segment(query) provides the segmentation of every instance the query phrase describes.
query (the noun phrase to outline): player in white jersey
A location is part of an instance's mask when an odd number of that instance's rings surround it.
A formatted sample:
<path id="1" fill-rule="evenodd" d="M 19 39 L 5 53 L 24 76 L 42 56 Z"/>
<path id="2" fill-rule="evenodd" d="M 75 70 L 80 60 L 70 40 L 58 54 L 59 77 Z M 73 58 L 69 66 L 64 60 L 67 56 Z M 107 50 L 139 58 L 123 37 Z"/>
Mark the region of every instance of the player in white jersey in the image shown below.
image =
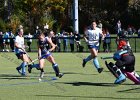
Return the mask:
<path id="1" fill-rule="evenodd" d="M 25 49 L 24 40 L 23 33 L 23 29 L 22 28 L 18 30 L 18 34 L 15 38 L 15 44 L 14 42 L 15 48 L 15 53 L 18 59 L 21 59 L 23 61 L 20 66 L 15 69 L 23 76 L 26 76 L 26 72 L 25 68 L 30 60 L 29 59 L 29 58 L 26 53 Z"/>
<path id="2" fill-rule="evenodd" d="M 84 38 L 88 45 L 89 50 L 91 54 L 86 58 L 84 59 L 83 60 L 82 66 L 85 67 L 86 63 L 91 60 L 93 59 L 93 63 L 96 68 L 100 74 L 103 70 L 104 69 L 100 67 L 99 62 L 97 58 L 98 54 L 99 42 L 99 37 L 101 34 L 103 39 L 104 37 L 102 33 L 102 29 L 101 31 L 100 29 L 95 26 L 97 26 L 95 21 L 93 21 L 91 27 L 92 28 L 87 29 L 85 32 Z"/>

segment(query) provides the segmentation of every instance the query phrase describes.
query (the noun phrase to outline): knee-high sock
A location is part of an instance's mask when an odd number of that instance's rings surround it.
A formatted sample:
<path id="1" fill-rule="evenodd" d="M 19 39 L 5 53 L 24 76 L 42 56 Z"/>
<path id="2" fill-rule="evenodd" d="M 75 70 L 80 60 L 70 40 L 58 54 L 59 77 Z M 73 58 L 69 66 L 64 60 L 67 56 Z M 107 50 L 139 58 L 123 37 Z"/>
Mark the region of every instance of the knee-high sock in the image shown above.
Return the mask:
<path id="1" fill-rule="evenodd" d="M 21 66 L 22 68 L 22 74 L 25 75 L 26 73 L 26 68 L 25 67 L 27 66 L 27 62 L 23 62 Z"/>
<path id="2" fill-rule="evenodd" d="M 90 61 L 93 57 L 90 55 L 88 57 L 84 59 L 86 62 Z"/>
<path id="3" fill-rule="evenodd" d="M 137 79 L 135 75 L 131 72 L 124 72 L 130 80 L 134 82 L 136 84 L 140 84 L 140 80 Z"/>
<path id="4" fill-rule="evenodd" d="M 58 63 L 57 65 L 56 63 L 52 65 L 53 68 L 57 76 L 60 72 L 59 70 Z"/>
<path id="5" fill-rule="evenodd" d="M 22 62 L 19 67 L 17 67 L 20 71 L 24 62 Z"/>
<path id="6" fill-rule="evenodd" d="M 40 65 L 38 64 L 34 64 L 30 67 L 39 69 L 40 67 Z"/>
<path id="7" fill-rule="evenodd" d="M 93 63 L 96 68 L 96 69 L 100 68 L 99 62 L 97 57 L 93 58 Z"/>
<path id="8" fill-rule="evenodd" d="M 35 68 L 37 68 L 35 69 L 42 71 L 40 72 L 44 72 L 43 68 L 42 67 L 41 69 L 39 64 L 34 64 L 30 67 Z"/>

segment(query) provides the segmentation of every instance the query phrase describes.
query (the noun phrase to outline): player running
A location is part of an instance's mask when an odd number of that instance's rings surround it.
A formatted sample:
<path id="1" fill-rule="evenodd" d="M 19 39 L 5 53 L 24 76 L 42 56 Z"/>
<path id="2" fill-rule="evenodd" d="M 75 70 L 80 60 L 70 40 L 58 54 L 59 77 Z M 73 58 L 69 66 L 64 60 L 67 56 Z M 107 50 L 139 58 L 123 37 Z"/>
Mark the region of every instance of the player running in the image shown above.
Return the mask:
<path id="1" fill-rule="evenodd" d="M 40 32 L 40 34 L 38 36 L 38 52 L 39 64 L 31 65 L 33 66 L 27 66 L 29 67 L 28 71 L 31 72 L 31 69 L 35 67 L 36 68 L 40 70 L 41 71 L 40 75 L 40 79 L 42 79 L 44 75 L 44 70 L 43 70 L 45 62 L 45 58 L 46 59 L 51 63 L 56 75 L 56 77 L 57 77 L 61 78 L 63 75 L 63 73 L 60 73 L 58 65 L 55 61 L 53 55 L 52 57 L 51 51 L 53 51 L 55 49 L 56 45 L 54 45 L 54 44 L 51 39 L 52 38 L 47 37 L 49 36 L 45 37 L 44 33 Z M 45 48 L 49 45 L 52 47 L 49 49 Z M 52 33 L 51 31 L 49 34 Z"/>
<path id="2" fill-rule="evenodd" d="M 103 39 L 104 37 L 102 33 L 102 29 L 101 31 L 100 29 L 95 26 L 97 26 L 95 21 L 93 21 L 90 29 L 88 29 L 85 33 L 85 34 L 84 38 L 88 45 L 89 50 L 91 54 L 86 58 L 84 59 L 83 60 L 82 66 L 85 67 L 86 63 L 91 60 L 93 59 L 93 63 L 96 68 L 100 74 L 103 70 L 104 69 L 100 67 L 99 62 L 97 58 L 98 54 L 99 42 L 99 38 L 101 34 Z"/>
<path id="3" fill-rule="evenodd" d="M 27 67 L 29 60 L 30 62 L 29 58 L 26 53 L 25 48 L 26 46 L 24 44 L 24 40 L 23 33 L 24 33 L 22 28 L 21 28 L 19 29 L 18 30 L 18 34 L 15 38 L 15 44 L 14 42 L 15 48 L 15 53 L 18 59 L 21 59 L 23 61 L 20 66 L 15 69 L 18 71 L 19 75 L 20 73 L 22 76 L 26 76 L 26 65 Z"/>

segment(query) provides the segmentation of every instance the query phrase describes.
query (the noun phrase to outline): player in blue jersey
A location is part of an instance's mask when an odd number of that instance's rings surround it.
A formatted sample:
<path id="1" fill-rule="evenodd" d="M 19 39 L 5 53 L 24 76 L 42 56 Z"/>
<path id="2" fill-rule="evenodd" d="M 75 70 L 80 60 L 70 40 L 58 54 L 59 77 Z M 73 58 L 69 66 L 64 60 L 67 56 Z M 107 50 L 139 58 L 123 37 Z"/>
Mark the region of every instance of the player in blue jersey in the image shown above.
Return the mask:
<path id="1" fill-rule="evenodd" d="M 88 45 L 89 50 L 91 54 L 86 58 L 84 59 L 83 60 L 82 66 L 85 67 L 86 63 L 91 60 L 93 59 L 93 63 L 99 73 L 101 73 L 103 70 L 104 69 L 100 67 L 99 62 L 97 57 L 98 55 L 99 42 L 99 38 L 101 34 L 103 39 L 104 37 L 102 33 L 102 29 L 101 31 L 98 27 L 97 29 L 97 25 L 95 21 L 93 21 L 91 27 L 85 31 L 85 33 L 84 38 Z"/>
<path id="2" fill-rule="evenodd" d="M 41 70 L 40 77 L 41 78 L 43 78 L 44 74 L 44 70 L 43 70 L 45 63 L 45 59 L 46 59 L 51 63 L 57 77 L 61 78 L 63 75 L 63 73 L 60 73 L 58 65 L 55 61 L 53 56 L 52 55 L 51 51 L 53 51 L 56 47 L 56 45 L 54 44 L 49 36 L 49 35 L 46 37 L 45 36 L 43 32 L 39 32 L 41 33 L 38 35 L 38 52 L 39 64 L 36 64 L 32 66 L 27 66 L 29 67 L 28 71 L 30 72 L 33 67 L 37 68 L 37 69 Z M 49 44 L 51 48 L 49 49 L 47 49 L 47 47 Z M 49 34 L 51 34 L 52 32 L 51 30 Z"/>

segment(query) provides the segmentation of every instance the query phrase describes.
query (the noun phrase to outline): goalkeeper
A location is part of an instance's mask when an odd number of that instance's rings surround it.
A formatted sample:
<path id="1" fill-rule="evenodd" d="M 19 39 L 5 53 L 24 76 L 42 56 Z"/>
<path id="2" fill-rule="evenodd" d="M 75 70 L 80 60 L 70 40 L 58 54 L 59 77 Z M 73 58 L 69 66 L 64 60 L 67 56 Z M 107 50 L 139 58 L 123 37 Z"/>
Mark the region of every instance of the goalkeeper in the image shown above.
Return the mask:
<path id="1" fill-rule="evenodd" d="M 126 80 L 126 77 L 132 81 L 136 84 L 140 84 L 140 78 L 138 74 L 134 71 L 135 69 L 135 57 L 132 51 L 130 46 L 128 44 L 128 40 L 125 38 L 121 38 L 123 39 L 119 39 L 118 42 L 118 51 L 115 52 L 113 56 L 113 59 L 116 61 L 115 64 L 111 62 L 108 65 L 106 61 L 106 65 L 113 75 L 117 78 L 114 83 L 116 84 L 120 84 Z"/>

